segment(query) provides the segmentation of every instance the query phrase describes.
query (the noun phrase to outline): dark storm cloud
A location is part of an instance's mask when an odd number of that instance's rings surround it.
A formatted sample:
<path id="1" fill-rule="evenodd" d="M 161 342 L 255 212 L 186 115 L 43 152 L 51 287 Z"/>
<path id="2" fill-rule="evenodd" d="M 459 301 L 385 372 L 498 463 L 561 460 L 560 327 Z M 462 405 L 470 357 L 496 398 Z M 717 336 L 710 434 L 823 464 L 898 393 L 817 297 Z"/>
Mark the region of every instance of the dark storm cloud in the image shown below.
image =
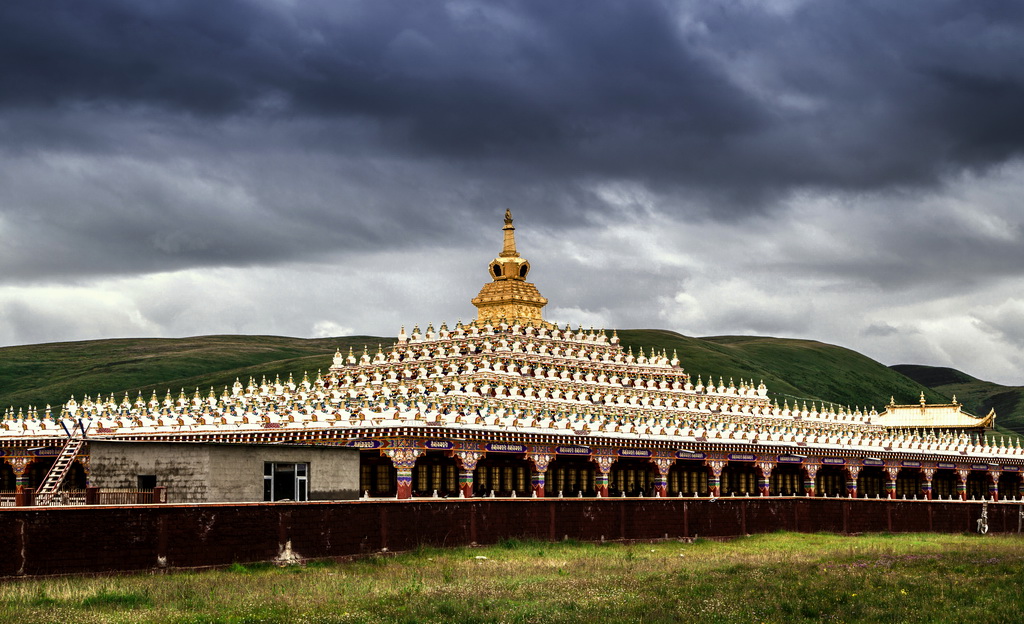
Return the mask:
<path id="1" fill-rule="evenodd" d="M 684 185 L 748 200 L 753 211 L 761 194 L 801 186 L 872 188 L 905 183 L 929 183 L 951 168 L 984 167 L 1019 153 L 1024 141 L 1023 6 L 1009 3 L 891 2 L 811 2 L 783 15 L 741 5 L 583 2 L 459 4 L 401 2 L 276 4 L 234 1 L 147 3 L 108 1 L 102 2 L 6 3 L 0 11 L 0 106 L 8 110 L 29 107 L 118 109 L 144 107 L 211 120 L 240 117 L 256 120 L 310 117 L 328 125 L 340 118 L 359 120 L 380 129 L 374 144 L 414 157 L 517 164 L 543 177 L 611 176 L 638 179 L 668 190 Z"/>
<path id="2" fill-rule="evenodd" d="M 756 3 L 566 2 L 426 3 L 413 2 L 137 2 L 65 1 L 0 5 L 0 228 L 8 243 L 0 252 L 5 282 L 75 275 L 146 273 L 198 266 L 247 266 L 399 248 L 411 250 L 459 246 L 492 234 L 494 216 L 509 207 L 538 229 L 601 228 L 623 221 L 643 222 L 648 206 L 607 201 L 594 187 L 607 180 L 637 183 L 655 195 L 658 211 L 675 213 L 679 223 L 698 217 L 732 219 L 779 210 L 780 200 L 795 190 L 883 193 L 910 185 L 935 187 L 953 171 L 982 170 L 1018 155 L 1024 142 L 1023 8 L 1017 4 L 930 2 L 808 2 L 780 12 Z M 871 280 L 888 289 L 942 273 L 941 261 L 907 265 L 907 257 L 932 258 L 941 247 L 965 280 L 1006 273 L 1021 255 L 1019 241 L 976 239 L 954 226 L 948 230 L 892 228 L 878 246 L 903 252 L 819 258 L 810 271 Z M 809 269 L 805 252 L 791 257 L 793 272 Z M 875 214 L 887 209 L 883 200 L 861 210 Z"/>
<path id="3" fill-rule="evenodd" d="M 4 7 L 2 29 L 14 35 L 0 44 L 3 59 L 2 100 L 5 105 L 59 105 L 70 102 L 109 104 L 149 104 L 201 115 L 252 114 L 277 97 L 290 114 L 353 115 L 412 123 L 410 135 L 424 147 L 461 152 L 604 134 L 617 115 L 641 124 L 649 116 L 670 118 L 679 130 L 710 135 L 749 123 L 750 114 L 730 87 L 685 49 L 665 11 L 656 5 L 606 6 L 578 3 L 467 7 L 454 14 L 440 4 L 379 2 L 360 6 L 308 3 L 288 12 L 268 6 L 231 2 L 181 2 L 152 8 L 124 2 L 57 3 L 58 9 Z M 487 12 L 503 13 L 515 26 L 506 31 Z"/>

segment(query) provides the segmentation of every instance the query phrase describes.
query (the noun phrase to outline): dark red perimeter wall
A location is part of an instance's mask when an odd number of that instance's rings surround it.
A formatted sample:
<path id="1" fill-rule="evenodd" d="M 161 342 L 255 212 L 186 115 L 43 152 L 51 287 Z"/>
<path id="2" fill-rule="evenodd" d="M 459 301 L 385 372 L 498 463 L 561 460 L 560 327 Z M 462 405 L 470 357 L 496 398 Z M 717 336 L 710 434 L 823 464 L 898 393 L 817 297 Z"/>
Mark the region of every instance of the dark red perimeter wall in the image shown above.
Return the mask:
<path id="1" fill-rule="evenodd" d="M 557 499 L 406 501 L 360 501 L 333 503 L 293 503 L 162 505 L 127 507 L 23 508 L 0 509 L 0 576 L 82 573 L 176 567 L 193 567 L 274 560 L 289 542 L 294 555 L 305 558 L 336 557 L 413 549 L 420 545 L 446 546 L 493 543 L 508 538 L 603 540 L 644 540 L 664 538 L 725 537 L 782 530 L 806 532 L 973 532 L 983 509 L 981 503 L 826 499 L 796 499 L 693 500 L 641 499 Z M 1018 533 L 1022 504 L 1000 503 L 987 505 L 990 533 Z"/>

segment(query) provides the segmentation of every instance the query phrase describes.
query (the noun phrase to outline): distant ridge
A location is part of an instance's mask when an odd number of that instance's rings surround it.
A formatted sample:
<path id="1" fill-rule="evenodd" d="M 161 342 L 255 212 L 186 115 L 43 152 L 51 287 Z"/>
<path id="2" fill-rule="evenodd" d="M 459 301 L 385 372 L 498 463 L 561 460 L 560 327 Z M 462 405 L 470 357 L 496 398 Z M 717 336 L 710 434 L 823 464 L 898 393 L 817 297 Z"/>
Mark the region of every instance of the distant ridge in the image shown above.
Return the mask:
<path id="1" fill-rule="evenodd" d="M 361 354 L 365 345 L 374 354 L 379 346 L 388 350 L 395 338 L 368 336 L 308 339 L 273 336 L 216 335 L 174 339 L 118 339 L 55 343 L 0 348 L 0 407 L 27 410 L 30 404 L 42 411 L 46 405 L 61 406 L 72 394 L 77 398 L 114 395 L 119 402 L 127 393 L 132 401 L 141 392 L 147 400 L 154 391 L 162 398 L 169 389 L 176 396 L 183 389 L 190 397 L 197 389 L 205 396 L 212 385 L 217 393 L 237 378 L 241 380 L 294 376 L 297 382 L 305 372 L 327 371 L 336 348 Z M 974 407 L 972 388 L 980 392 L 1004 387 L 982 382 L 952 369 L 900 366 L 891 368 L 854 351 L 816 341 L 754 336 L 719 336 L 696 338 L 665 330 L 618 330 L 623 345 L 638 354 L 640 349 L 676 352 L 685 370 L 695 379 L 740 383 L 741 379 L 756 384 L 763 380 L 778 403 L 819 403 L 881 409 L 893 395 L 899 403 L 916 403 L 922 390 L 929 402 L 949 402 L 949 388 L 957 387 L 957 397 L 975 413 L 988 412 Z M 1024 432 L 1024 414 L 1015 419 L 1003 411 L 1011 404 L 1021 409 L 1020 388 L 1010 389 L 1012 396 L 995 402 L 1000 424 L 1020 423 Z"/>

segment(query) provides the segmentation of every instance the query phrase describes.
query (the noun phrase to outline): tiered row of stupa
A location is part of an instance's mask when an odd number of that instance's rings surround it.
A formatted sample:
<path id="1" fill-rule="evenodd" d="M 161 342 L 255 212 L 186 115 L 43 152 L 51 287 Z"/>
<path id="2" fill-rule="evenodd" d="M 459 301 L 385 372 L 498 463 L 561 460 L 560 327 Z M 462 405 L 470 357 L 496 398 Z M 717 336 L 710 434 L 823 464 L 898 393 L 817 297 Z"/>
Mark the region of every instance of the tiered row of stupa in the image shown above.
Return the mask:
<path id="1" fill-rule="evenodd" d="M 902 406 L 891 403 L 884 411 L 802 402 L 774 402 L 760 380 L 713 380 L 710 370 L 693 380 L 674 351 L 623 349 L 616 332 L 556 326 L 542 318 L 547 300 L 527 278 L 531 265 L 517 252 L 512 215 L 506 211 L 502 252 L 488 266 L 491 279 L 472 301 L 478 311 L 475 322 L 402 329 L 394 346 L 335 355 L 327 373 L 286 380 L 237 382 L 219 391 L 128 397 L 71 399 L 56 413 L 5 414 L 0 424 L 0 444 L 16 455 L 20 446 L 63 436 L 69 422 L 90 422 L 89 436 L 109 438 L 287 442 L 352 445 L 363 449 L 365 493 L 404 497 L 439 489 L 462 495 L 492 491 L 539 495 L 557 493 L 545 476 L 553 465 L 563 471 L 561 484 L 580 495 L 647 490 L 657 495 L 722 494 L 728 480 L 746 494 L 857 492 L 858 488 L 894 495 L 899 476 L 908 471 L 917 477 L 915 495 L 930 496 L 933 479 L 950 475 L 952 492 L 965 495 L 971 472 L 983 469 L 987 482 L 978 488 L 1000 491 L 1005 475 L 1016 477 L 1003 496 L 1020 496 L 1019 466 L 1024 460 L 1020 446 L 978 435 L 993 424 L 994 412 L 980 420 L 963 411 L 959 404 Z M 860 476 L 881 471 L 879 485 L 858 487 Z M 826 487 L 816 476 L 838 470 L 835 483 Z"/>

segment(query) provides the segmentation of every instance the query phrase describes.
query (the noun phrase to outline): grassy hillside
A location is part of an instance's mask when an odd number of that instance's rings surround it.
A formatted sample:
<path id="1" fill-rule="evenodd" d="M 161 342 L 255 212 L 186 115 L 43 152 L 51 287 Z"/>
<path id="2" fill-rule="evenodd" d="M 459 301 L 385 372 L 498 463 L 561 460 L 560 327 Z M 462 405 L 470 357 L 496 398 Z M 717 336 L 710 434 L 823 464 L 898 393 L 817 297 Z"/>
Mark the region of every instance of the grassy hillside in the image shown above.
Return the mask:
<path id="1" fill-rule="evenodd" d="M 892 369 L 921 384 L 929 387 L 947 397 L 956 396 L 969 412 L 982 416 L 994 408 L 997 414 L 997 428 L 1005 428 L 1024 435 L 1024 386 L 1006 386 L 978 379 L 952 368 L 917 365 L 895 365 Z"/>
<path id="2" fill-rule="evenodd" d="M 781 403 L 785 400 L 824 401 L 836 404 L 882 408 L 894 395 L 898 402 L 916 402 L 922 390 L 933 401 L 946 400 L 940 394 L 900 375 L 880 363 L 848 349 L 815 341 L 766 337 L 738 336 L 724 336 L 693 338 L 662 330 L 624 330 L 618 332 L 623 344 L 634 348 L 654 346 L 659 349 L 677 350 L 682 365 L 695 379 L 699 374 L 706 382 L 709 375 L 727 380 L 751 379 L 756 383 L 763 379 L 771 395 Z"/>
<path id="3" fill-rule="evenodd" d="M 345 353 L 351 345 L 359 353 L 366 344 L 375 352 L 377 343 L 391 345 L 392 339 L 360 336 L 339 338 L 305 339 L 270 336 L 205 336 L 179 339 L 124 339 L 72 342 L 0 348 L 0 406 L 20 408 L 62 404 L 72 395 L 77 397 L 116 394 L 119 400 L 127 390 L 133 399 L 140 390 L 148 396 L 154 390 L 162 394 L 168 389 L 193 391 L 197 387 L 207 390 L 212 385 L 219 389 L 239 378 L 244 382 L 253 377 L 295 374 L 300 377 L 304 371 L 315 372 L 329 367 L 335 348 L 341 348 Z"/>
<path id="4" fill-rule="evenodd" d="M 130 394 L 171 391 L 218 388 L 239 379 L 294 375 L 328 368 L 335 348 L 360 350 L 367 344 L 375 352 L 377 343 L 389 347 L 394 339 L 365 336 L 317 339 L 305 339 L 269 336 L 208 336 L 177 339 L 124 339 L 60 343 L 0 348 L 0 406 L 61 405 L 68 397 L 114 393 L 119 400 L 126 391 Z M 946 396 L 854 351 L 814 341 L 760 337 L 730 336 L 694 338 L 663 330 L 625 330 L 618 332 L 624 346 L 650 353 L 652 347 L 677 352 L 684 368 L 695 378 L 764 381 L 778 402 L 799 400 L 881 408 L 894 394 L 898 402 L 915 402 L 923 389 L 930 401 L 946 401 Z"/>

